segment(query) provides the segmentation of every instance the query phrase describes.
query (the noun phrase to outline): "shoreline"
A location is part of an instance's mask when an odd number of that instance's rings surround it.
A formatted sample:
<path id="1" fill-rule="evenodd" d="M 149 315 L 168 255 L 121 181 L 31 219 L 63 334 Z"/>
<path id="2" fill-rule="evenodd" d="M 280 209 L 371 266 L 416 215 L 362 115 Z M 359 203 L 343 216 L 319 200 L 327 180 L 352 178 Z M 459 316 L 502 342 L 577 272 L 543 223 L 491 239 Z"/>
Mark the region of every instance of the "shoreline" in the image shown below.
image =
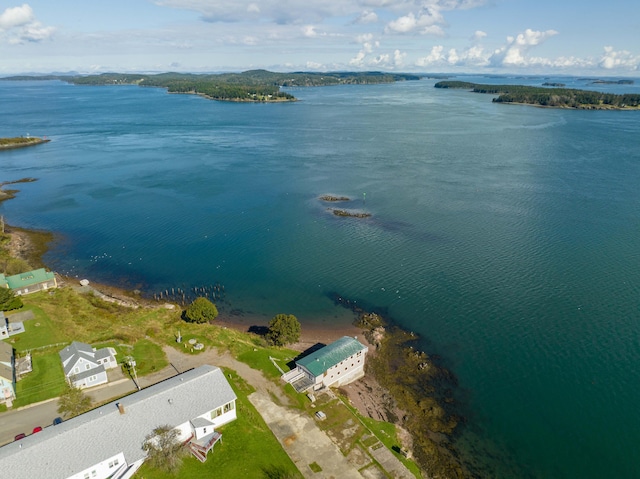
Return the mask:
<path id="1" fill-rule="evenodd" d="M 5 150 L 21 148 L 38 145 L 44 143 L 50 142 L 50 139 L 42 138 L 37 138 L 25 138 L 25 140 L 31 140 L 29 141 L 24 141 L 15 143 L 7 144 L 0 144 L 0 151 Z"/>
<path id="2" fill-rule="evenodd" d="M 365 377 L 338 390 L 362 416 L 394 424 L 401 446 L 409 450 L 426 477 L 468 477 L 469 473 L 456 454 L 453 442 L 457 433 L 458 417 L 451 413 L 444 396 L 427 392 L 437 386 L 437 380 L 452 374 L 441 368 L 426 354 L 415 350 L 409 345 L 417 340 L 416 336 L 394 325 L 390 318 L 382 318 L 374 312 L 355 307 L 356 303 L 336 295 L 335 305 L 349 309 L 353 315 L 351 323 L 332 325 L 302 322 L 300 341 L 286 347 L 301 353 L 320 343 L 328 344 L 344 336 L 354 336 L 369 348 Z M 48 244 L 55 239 L 55 234 L 9 226 L 7 233 L 11 238 L 8 250 L 16 253 L 24 263 L 44 265 L 42 259 L 48 248 Z M 146 298 L 138 291 L 132 291 L 116 286 L 92 282 L 83 291 L 78 279 L 57 274 L 62 280 L 60 287 L 71 287 L 85 292 L 92 289 L 114 300 L 149 308 L 165 308 L 169 303 L 174 308 L 183 308 L 176 303 L 156 301 Z M 224 310 L 212 323 L 216 326 L 235 329 L 244 333 L 263 335 L 271 318 L 257 313 L 239 316 Z M 424 384 L 416 387 L 419 378 L 423 378 Z M 22 247 L 10 249 L 17 241 Z"/>

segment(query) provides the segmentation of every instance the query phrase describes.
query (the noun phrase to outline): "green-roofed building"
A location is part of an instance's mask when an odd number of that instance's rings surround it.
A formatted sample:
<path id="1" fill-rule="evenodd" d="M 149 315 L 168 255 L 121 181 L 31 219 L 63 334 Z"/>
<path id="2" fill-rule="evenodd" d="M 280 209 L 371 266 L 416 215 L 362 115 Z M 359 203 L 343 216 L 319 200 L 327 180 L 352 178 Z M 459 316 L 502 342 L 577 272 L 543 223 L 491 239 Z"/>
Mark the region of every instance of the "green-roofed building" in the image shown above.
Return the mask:
<path id="1" fill-rule="evenodd" d="M 16 295 L 23 295 L 45 290 L 52 289 L 57 287 L 57 282 L 53 272 L 48 272 L 43 268 L 6 277 L 0 273 L 0 287 L 4 287 L 12 289 Z"/>
<path id="2" fill-rule="evenodd" d="M 337 387 L 347 384 L 364 376 L 364 368 L 365 358 L 368 348 L 353 337 L 345 336 L 336 341 L 296 361 L 296 368 L 283 375 L 283 379 L 291 384 L 299 392 L 311 389 L 317 390 L 326 387 Z"/>

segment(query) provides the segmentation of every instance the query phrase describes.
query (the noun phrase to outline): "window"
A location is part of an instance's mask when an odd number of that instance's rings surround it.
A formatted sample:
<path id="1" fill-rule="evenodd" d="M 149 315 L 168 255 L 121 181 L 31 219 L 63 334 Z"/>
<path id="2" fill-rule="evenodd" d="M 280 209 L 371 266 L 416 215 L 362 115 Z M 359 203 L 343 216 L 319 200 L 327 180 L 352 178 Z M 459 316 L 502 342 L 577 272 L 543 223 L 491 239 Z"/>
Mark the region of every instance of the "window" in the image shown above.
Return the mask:
<path id="1" fill-rule="evenodd" d="M 207 429 L 205 426 L 203 429 L 203 434 L 207 434 Z"/>
<path id="2" fill-rule="evenodd" d="M 90 368 L 90 364 L 86 364 L 86 370 L 89 370 Z"/>
<path id="3" fill-rule="evenodd" d="M 90 474 L 89 473 L 85 473 L 84 475 L 84 479 L 88 479 L 90 478 Z"/>
<path id="4" fill-rule="evenodd" d="M 74 369 L 74 373 L 78 373 L 79 371 L 79 367 L 75 367 Z"/>
<path id="5" fill-rule="evenodd" d="M 234 409 L 234 403 L 232 402 L 224 405 L 224 411 L 225 413 L 230 411 Z"/>
<path id="6" fill-rule="evenodd" d="M 221 415 L 222 415 L 222 408 L 217 408 L 211 412 L 211 418 L 213 419 Z"/>
<path id="7" fill-rule="evenodd" d="M 112 462 L 109 462 L 108 465 L 109 468 L 113 468 L 114 466 L 113 460 Z"/>
<path id="8" fill-rule="evenodd" d="M 91 474 L 92 474 L 92 477 L 96 477 L 97 475 L 97 474 L 96 470 L 93 470 Z"/>
<path id="9" fill-rule="evenodd" d="M 114 466 L 117 466 L 119 464 L 119 460 L 117 459 L 115 459 L 114 462 Z"/>

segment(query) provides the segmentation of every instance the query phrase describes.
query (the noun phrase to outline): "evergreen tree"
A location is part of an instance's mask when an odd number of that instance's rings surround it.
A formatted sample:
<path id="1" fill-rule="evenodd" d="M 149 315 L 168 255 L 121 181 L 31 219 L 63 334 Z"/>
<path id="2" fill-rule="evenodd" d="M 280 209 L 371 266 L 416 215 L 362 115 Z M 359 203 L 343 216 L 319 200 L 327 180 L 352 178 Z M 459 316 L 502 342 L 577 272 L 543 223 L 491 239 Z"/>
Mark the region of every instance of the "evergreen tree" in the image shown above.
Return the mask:
<path id="1" fill-rule="evenodd" d="M 21 298 L 15 295 L 13 291 L 9 288 L 0 287 L 0 310 L 4 311 L 8 311 L 18 309 L 22 307 L 23 305 Z"/>

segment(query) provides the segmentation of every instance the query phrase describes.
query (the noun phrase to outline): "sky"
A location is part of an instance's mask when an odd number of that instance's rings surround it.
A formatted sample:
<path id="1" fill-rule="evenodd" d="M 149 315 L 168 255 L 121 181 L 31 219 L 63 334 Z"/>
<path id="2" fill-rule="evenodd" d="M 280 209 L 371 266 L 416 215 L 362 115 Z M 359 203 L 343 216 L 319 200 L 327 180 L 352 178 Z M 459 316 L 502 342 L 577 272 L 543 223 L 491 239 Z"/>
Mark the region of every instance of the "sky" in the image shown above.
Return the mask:
<path id="1" fill-rule="evenodd" d="M 0 0 L 0 75 L 61 72 L 97 73 L 104 72 L 224 72 L 263 68 L 275 71 L 383 71 L 437 73 L 544 74 L 569 75 L 640 76 L 640 2 L 627 0 L 343 0 L 32 0 L 25 4 Z"/>

